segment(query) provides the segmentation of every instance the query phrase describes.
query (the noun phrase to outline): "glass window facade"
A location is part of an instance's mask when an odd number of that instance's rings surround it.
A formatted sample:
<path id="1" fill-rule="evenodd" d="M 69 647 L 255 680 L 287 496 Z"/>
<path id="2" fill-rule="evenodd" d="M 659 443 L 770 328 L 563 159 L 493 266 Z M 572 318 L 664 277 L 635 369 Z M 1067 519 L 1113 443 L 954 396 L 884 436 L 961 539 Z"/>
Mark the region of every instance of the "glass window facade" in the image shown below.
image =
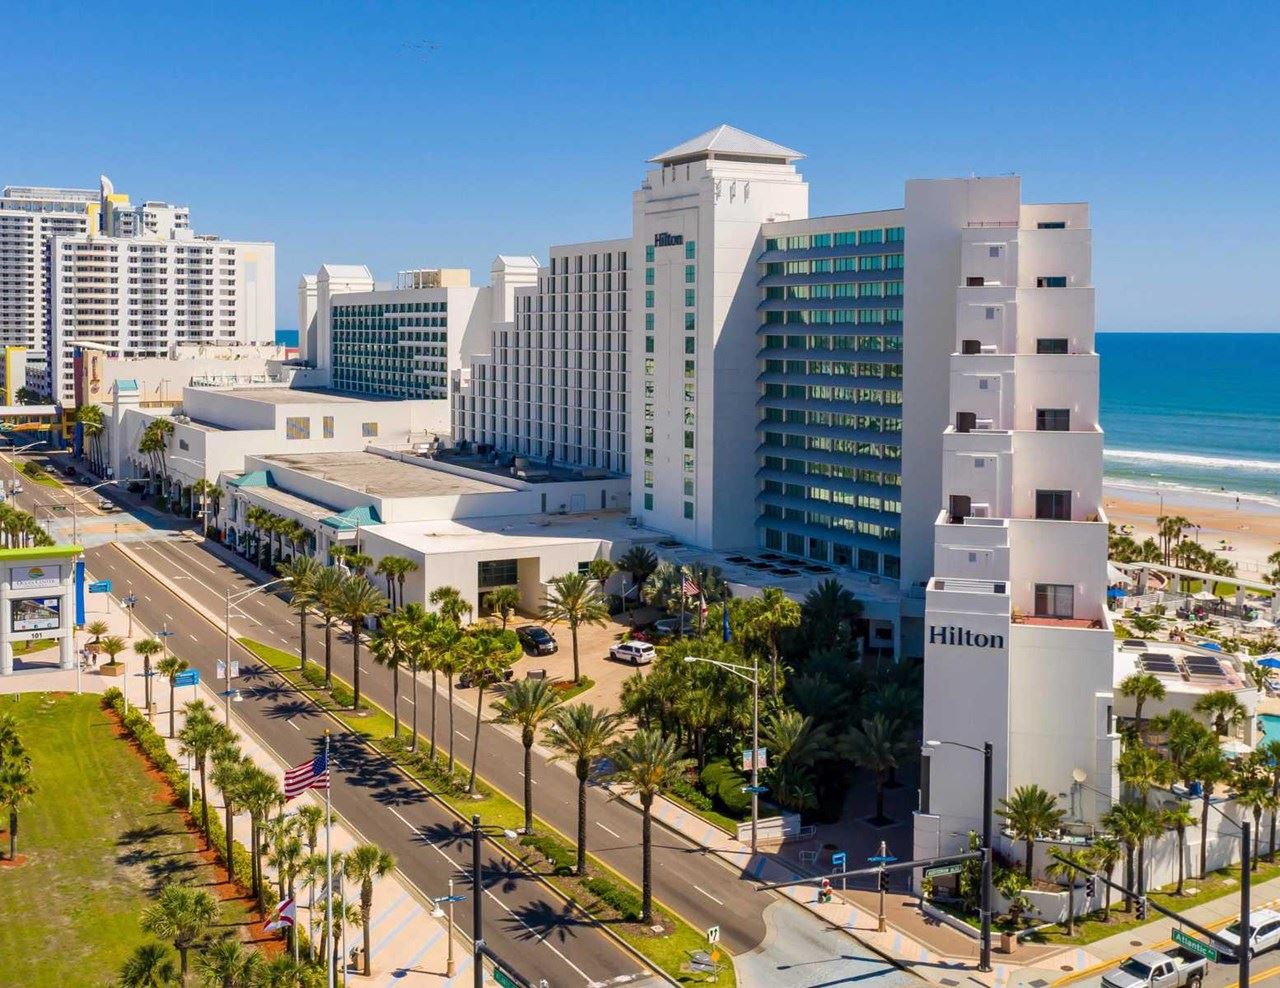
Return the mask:
<path id="1" fill-rule="evenodd" d="M 334 305 L 332 312 L 332 341 L 333 385 L 338 390 L 403 399 L 444 399 L 448 397 L 448 304 L 440 291 L 441 299 Z"/>

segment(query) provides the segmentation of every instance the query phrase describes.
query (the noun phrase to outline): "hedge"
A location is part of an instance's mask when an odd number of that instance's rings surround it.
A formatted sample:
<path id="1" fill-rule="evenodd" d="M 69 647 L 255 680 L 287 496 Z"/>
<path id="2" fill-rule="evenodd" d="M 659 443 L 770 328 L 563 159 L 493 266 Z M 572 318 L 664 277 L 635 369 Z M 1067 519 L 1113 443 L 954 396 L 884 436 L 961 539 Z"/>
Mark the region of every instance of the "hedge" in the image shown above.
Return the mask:
<path id="1" fill-rule="evenodd" d="M 608 880 L 600 877 L 591 877 L 582 882 L 585 888 L 616 911 L 624 921 L 639 922 L 642 917 L 642 901 L 640 897 Z"/>
<path id="2" fill-rule="evenodd" d="M 671 793 L 683 800 L 698 810 L 709 811 L 714 808 L 713 801 L 684 777 L 673 780 L 670 789 Z"/>
<path id="3" fill-rule="evenodd" d="M 522 845 L 534 848 L 546 859 L 553 869 L 553 873 L 560 876 L 570 876 L 576 871 L 576 853 L 573 848 L 549 835 L 526 835 L 519 840 Z"/>

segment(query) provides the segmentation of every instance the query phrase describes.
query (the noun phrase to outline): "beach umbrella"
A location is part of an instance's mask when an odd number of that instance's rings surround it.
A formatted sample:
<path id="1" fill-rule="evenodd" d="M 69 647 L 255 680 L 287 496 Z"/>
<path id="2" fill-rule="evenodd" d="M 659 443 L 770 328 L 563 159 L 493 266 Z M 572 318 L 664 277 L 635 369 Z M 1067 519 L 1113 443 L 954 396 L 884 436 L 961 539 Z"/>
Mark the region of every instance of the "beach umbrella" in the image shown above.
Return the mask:
<path id="1" fill-rule="evenodd" d="M 1124 597 L 1128 595 L 1124 589 L 1116 587 L 1108 587 L 1107 594 L 1108 599 L 1116 599 Z"/>
<path id="2" fill-rule="evenodd" d="M 1272 657 L 1264 657 L 1256 660 L 1256 664 L 1263 667 L 1271 669 L 1280 669 L 1280 658 Z"/>
<path id="3" fill-rule="evenodd" d="M 1222 652 L 1222 647 L 1218 642 L 1206 641 L 1199 643 L 1198 647 L 1208 650 L 1218 652 Z"/>

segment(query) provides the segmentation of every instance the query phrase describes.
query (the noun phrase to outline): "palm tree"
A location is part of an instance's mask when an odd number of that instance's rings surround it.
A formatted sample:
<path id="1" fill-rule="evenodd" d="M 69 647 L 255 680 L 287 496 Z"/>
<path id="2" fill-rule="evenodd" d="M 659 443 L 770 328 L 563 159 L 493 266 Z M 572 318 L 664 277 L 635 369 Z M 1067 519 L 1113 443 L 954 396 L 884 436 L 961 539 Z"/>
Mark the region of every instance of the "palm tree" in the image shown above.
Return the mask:
<path id="1" fill-rule="evenodd" d="M 404 606 L 403 593 L 403 588 L 407 575 L 418 570 L 418 564 L 405 557 L 392 555 L 384 557 L 379 561 L 375 572 L 385 577 L 387 589 L 387 596 L 391 603 L 392 611 Z"/>
<path id="2" fill-rule="evenodd" d="M 218 915 L 218 903 L 206 889 L 178 884 L 171 884 L 164 887 L 153 904 L 145 909 L 141 918 L 141 927 L 144 932 L 162 939 L 172 941 L 180 956 L 180 979 L 185 984 L 189 968 L 188 959 L 190 949 L 201 942 Z"/>
<path id="3" fill-rule="evenodd" d="M 599 584 L 602 591 L 606 582 L 617 570 L 616 565 L 606 558 L 598 558 L 590 561 L 587 567 L 587 575 Z"/>
<path id="4" fill-rule="evenodd" d="M 127 649 L 127 644 L 122 637 L 113 635 L 101 638 L 98 643 L 98 650 L 108 655 L 108 665 L 113 666 L 118 665 L 116 656 Z"/>
<path id="5" fill-rule="evenodd" d="M 237 938 L 230 936 L 215 941 L 198 956 L 196 965 L 205 988 L 258 988 L 265 964 L 261 953 L 246 948 Z"/>
<path id="6" fill-rule="evenodd" d="M 185 660 L 171 654 L 160 660 L 157 666 L 157 672 L 168 679 L 170 688 L 169 727 L 169 738 L 175 738 L 176 678 L 179 674 L 189 668 L 189 664 Z"/>
<path id="7" fill-rule="evenodd" d="M 657 556 L 651 550 L 644 546 L 634 546 L 625 553 L 617 562 L 617 568 L 629 574 L 631 578 L 632 588 L 627 591 L 626 597 L 630 597 L 633 590 L 643 587 L 648 578 L 658 566 Z"/>
<path id="8" fill-rule="evenodd" d="M 332 684 L 332 628 L 340 616 L 340 605 L 343 588 L 346 578 L 336 567 L 327 567 L 315 579 L 313 590 L 315 603 L 321 614 L 325 635 L 325 684 L 328 689 Z"/>
<path id="9" fill-rule="evenodd" d="M 412 625 L 397 614 L 393 614 L 381 622 L 371 641 L 371 651 L 376 662 L 391 669 L 392 673 L 393 738 L 398 742 L 400 735 L 399 702 L 400 698 L 399 681 L 399 671 L 406 658 L 410 648 L 410 643 L 414 633 Z"/>
<path id="10" fill-rule="evenodd" d="M 760 596 L 749 601 L 750 612 L 749 623 L 750 631 L 766 643 L 769 655 L 771 669 L 770 676 L 772 696 L 776 698 L 778 694 L 779 635 L 783 630 L 796 627 L 800 624 L 801 608 L 778 587 L 765 587 Z"/>
<path id="11" fill-rule="evenodd" d="M 601 625 L 608 619 L 608 608 L 598 586 L 584 573 L 571 572 L 551 579 L 543 612 L 544 618 L 553 623 L 563 622 L 568 624 L 571 634 L 575 685 L 580 681 L 578 630 L 581 625 Z"/>
<path id="12" fill-rule="evenodd" d="M 267 864 L 276 872 L 278 899 L 283 900 L 287 894 L 292 894 L 296 876 L 306 855 L 306 851 L 297 830 L 295 817 L 281 816 L 268 821 L 266 825 L 269 849 L 267 856 Z"/>
<path id="13" fill-rule="evenodd" d="M 309 967 L 305 961 L 295 961 L 287 954 L 280 954 L 268 961 L 263 969 L 259 982 L 260 988 L 316 988 L 316 982 L 313 978 L 313 969 Z"/>
<path id="14" fill-rule="evenodd" d="M 1075 905 L 1074 891 L 1077 869 L 1088 869 L 1089 865 L 1084 853 L 1079 851 L 1063 851 L 1053 858 L 1046 869 L 1047 874 L 1056 878 L 1064 879 L 1067 891 L 1067 911 L 1066 936 L 1074 937 Z"/>
<path id="15" fill-rule="evenodd" d="M 349 880 L 360 883 L 360 925 L 363 930 L 364 945 L 363 954 L 363 975 L 368 978 L 371 973 L 371 930 L 370 925 L 373 897 L 373 884 L 375 879 L 384 877 L 395 868 L 395 859 L 390 853 L 371 843 L 363 843 L 348 852 L 344 863 L 344 873 Z"/>
<path id="16" fill-rule="evenodd" d="M 316 559 L 303 555 L 295 555 L 289 562 L 281 566 L 281 574 L 289 579 L 290 603 L 298 615 L 300 627 L 300 670 L 305 672 L 307 660 L 307 615 L 309 610 L 318 603 L 317 585 L 324 568 Z"/>
<path id="17" fill-rule="evenodd" d="M 241 801 L 250 814 L 251 830 L 251 852 L 253 883 L 253 890 L 257 898 L 259 911 L 264 909 L 264 886 L 262 870 L 263 844 L 263 826 L 272 810 L 284 805 L 284 795 L 277 780 L 265 771 L 254 767 L 247 773 L 241 792 Z"/>
<path id="18" fill-rule="evenodd" d="M 177 971 L 168 946 L 160 943 L 144 943 L 136 948 L 122 966 L 116 981 L 119 988 L 170 988 L 177 977 Z"/>
<path id="19" fill-rule="evenodd" d="M 1175 894 L 1179 896 L 1183 895 L 1185 875 L 1186 833 L 1187 827 L 1195 827 L 1197 820 L 1187 804 L 1180 801 L 1173 806 L 1166 808 L 1162 815 L 1162 823 L 1165 828 L 1174 830 L 1177 836 L 1178 860 L 1178 876 Z"/>
<path id="20" fill-rule="evenodd" d="M 1277 806 L 1280 806 L 1280 739 L 1272 739 L 1265 741 L 1257 746 L 1256 751 L 1260 753 L 1260 757 L 1269 772 L 1272 797 Z M 1277 822 L 1277 812 L 1273 806 L 1270 822 L 1270 833 L 1268 849 L 1268 861 L 1274 861 L 1276 852 Z"/>
<path id="21" fill-rule="evenodd" d="M 500 699 L 493 705 L 499 723 L 519 725 L 521 732 L 521 740 L 524 750 L 524 810 L 525 816 L 524 833 L 533 834 L 532 749 L 538 729 L 555 714 L 562 701 L 556 689 L 545 679 L 523 679 L 506 686 Z"/>
<path id="22" fill-rule="evenodd" d="M 1096 837 L 1090 849 L 1089 866 L 1109 880 L 1122 854 L 1121 843 L 1111 834 L 1103 834 Z M 1104 882 L 1104 921 L 1110 922 L 1112 888 L 1108 882 Z"/>
<path id="23" fill-rule="evenodd" d="M 465 668 L 477 690 L 475 731 L 468 789 L 468 793 L 475 794 L 478 754 L 481 739 L 483 700 L 485 689 L 501 681 L 503 673 L 520 657 L 520 646 L 513 633 L 489 628 L 478 628 L 470 633 L 461 645 Z"/>
<path id="24" fill-rule="evenodd" d="M 863 608 L 860 602 L 834 578 L 828 578 L 807 594 L 801 606 L 802 621 L 811 639 L 811 647 L 828 648 L 852 639 L 853 622 L 861 616 Z"/>
<path id="25" fill-rule="evenodd" d="M 429 602 L 434 605 L 440 614 L 461 627 L 464 623 L 463 617 L 472 614 L 472 605 L 462 597 L 461 592 L 452 586 L 444 585 L 436 588 L 431 591 L 428 597 Z"/>
<path id="26" fill-rule="evenodd" d="M 618 714 L 596 709 L 584 702 L 556 709 L 553 715 L 553 722 L 543 735 L 546 742 L 555 752 L 551 760 L 572 760 L 578 783 L 577 842 L 577 860 L 576 869 L 578 876 L 585 876 L 587 845 L 587 784 L 591 777 L 594 764 L 606 751 L 613 742 L 619 727 L 620 719 Z"/>
<path id="27" fill-rule="evenodd" d="M 209 838 L 208 801 L 206 783 L 206 764 L 211 753 L 232 741 L 231 731 L 224 725 L 213 719 L 209 706 L 202 701 L 196 700 L 184 705 L 185 720 L 183 729 L 178 734 L 179 752 L 184 755 L 190 755 L 199 773 L 202 823 L 202 828 L 206 838 L 206 849 L 210 847 Z"/>
<path id="28" fill-rule="evenodd" d="M 455 675 L 465 667 L 465 660 L 462 650 L 464 636 L 460 631 L 450 636 L 445 629 L 458 627 L 445 617 L 445 624 L 441 630 L 441 636 L 449 638 L 448 644 L 442 646 L 437 655 L 435 662 L 439 672 L 445 676 L 447 689 L 448 733 L 447 757 L 449 774 L 451 778 L 455 770 L 454 744 L 455 740 L 454 717 L 455 706 L 453 700 Z M 433 722 L 431 736 L 431 742 L 433 757 L 435 750 L 435 724 L 434 678 L 435 670 L 433 668 Z"/>
<path id="29" fill-rule="evenodd" d="M 436 729 L 438 702 L 438 673 L 446 671 L 450 663 L 448 657 L 460 639 L 461 632 L 457 625 L 441 614 L 427 611 L 418 604 L 409 605 L 415 609 L 413 619 L 418 630 L 417 640 L 421 647 L 421 667 L 430 670 L 432 691 L 431 706 L 430 747 L 432 759 L 437 754 Z M 450 691 L 449 697 L 450 719 L 452 725 L 452 669 L 449 673 Z M 416 751 L 416 725 L 414 746 Z"/>
<path id="30" fill-rule="evenodd" d="M 238 747 L 233 744 L 225 744 L 213 753 L 213 770 L 210 777 L 216 789 L 222 794 L 224 806 L 225 861 L 229 880 L 234 880 L 233 856 L 234 842 L 234 819 L 242 804 L 242 796 L 249 773 L 254 770 L 252 760 L 242 755 Z"/>
<path id="31" fill-rule="evenodd" d="M 411 698 L 412 714 L 410 751 L 416 753 L 418 749 L 418 672 L 428 668 L 432 654 L 430 646 L 428 627 L 439 617 L 429 612 L 420 604 L 412 603 L 402 606 L 399 616 L 407 628 L 404 662 L 411 678 Z"/>
<path id="32" fill-rule="evenodd" d="M 1259 853 L 1261 822 L 1263 811 L 1274 807 L 1269 781 L 1263 772 L 1261 761 L 1255 752 L 1238 763 L 1235 775 L 1232 781 L 1235 801 L 1250 810 L 1253 818 L 1253 845 L 1250 871 L 1257 870 L 1260 857 Z"/>
<path id="33" fill-rule="evenodd" d="M 157 639 L 148 637 L 133 643 L 133 652 L 143 658 L 143 667 L 145 704 L 148 719 L 152 718 L 154 709 L 153 698 L 153 691 L 151 681 L 152 657 L 165 651 L 164 645 Z"/>
<path id="34" fill-rule="evenodd" d="M 899 766 L 899 760 L 908 750 L 901 724 L 879 713 L 870 718 L 863 720 L 860 728 L 854 728 L 844 738 L 841 745 L 843 755 L 874 774 L 876 789 L 876 808 L 872 822 L 879 826 L 889 821 L 884 812 L 884 792 L 889 772 Z"/>
<path id="35" fill-rule="evenodd" d="M 9 825 L 9 861 L 16 860 L 20 808 L 31 801 L 37 791 L 33 780 L 30 758 L 23 753 L 18 757 L 6 757 L 4 764 L 0 768 L 0 806 L 7 810 Z"/>
<path id="36" fill-rule="evenodd" d="M 1065 814 L 1057 805 L 1056 797 L 1037 785 L 1018 786 L 1011 798 L 1001 800 L 997 813 L 1003 818 L 1016 839 L 1024 840 L 1025 846 L 1025 864 L 1024 873 L 1027 883 L 1031 881 L 1033 866 L 1034 842 L 1037 837 L 1060 826 Z"/>
<path id="37" fill-rule="evenodd" d="M 1124 905 L 1126 913 L 1132 909 L 1132 897 L 1127 890 L 1135 888 L 1135 878 L 1134 857 L 1136 849 L 1143 840 L 1144 823 L 1141 817 L 1147 808 L 1129 802 L 1114 803 L 1101 819 L 1102 825 L 1113 834 L 1123 847 L 1125 870 L 1123 886 L 1126 890 Z"/>
<path id="38" fill-rule="evenodd" d="M 1140 803 L 1146 804 L 1149 792 L 1154 787 L 1171 781 L 1171 765 L 1152 749 L 1135 738 L 1124 743 L 1122 752 L 1116 763 L 1117 773 L 1122 781 L 1137 790 Z"/>
<path id="39" fill-rule="evenodd" d="M 349 626 L 352 640 L 353 684 L 354 699 L 353 709 L 358 711 L 361 707 L 360 648 L 362 626 L 367 617 L 380 615 L 386 612 L 387 600 L 362 576 L 354 576 L 344 580 L 337 603 L 338 611 Z"/>
<path id="40" fill-rule="evenodd" d="M 1209 717 L 1218 736 L 1226 735 L 1232 726 L 1245 718 L 1248 713 L 1232 692 L 1225 690 L 1214 690 L 1203 695 L 1194 703 L 1193 710 Z"/>
<path id="41" fill-rule="evenodd" d="M 654 730 L 642 728 L 610 749 L 612 764 L 608 777 L 627 793 L 638 797 L 642 807 L 642 908 L 641 923 L 652 924 L 652 805 L 655 798 L 669 788 L 692 764 L 691 760 L 680 755 L 674 738 Z"/>
<path id="42" fill-rule="evenodd" d="M 100 642 L 103 636 L 107 635 L 110 629 L 108 623 L 102 620 L 94 620 L 85 625 L 85 632 L 94 636 L 90 646 L 97 646 Z"/>
<path id="43" fill-rule="evenodd" d="M 489 606 L 492 612 L 500 617 L 502 630 L 506 630 L 510 618 L 514 613 L 520 602 L 520 593 L 517 586 L 501 586 L 489 592 L 487 597 Z"/>
<path id="44" fill-rule="evenodd" d="M 1187 766 L 1187 771 L 1193 779 L 1201 784 L 1201 817 L 1200 822 L 1202 839 L 1200 846 L 1199 877 L 1203 878 L 1207 873 L 1207 855 L 1209 810 L 1216 785 L 1227 781 L 1231 775 L 1231 763 L 1218 747 L 1215 737 L 1213 746 L 1204 748 L 1191 758 Z"/>
<path id="45" fill-rule="evenodd" d="M 1166 695 L 1166 687 L 1158 677 L 1150 673 L 1133 673 L 1123 679 L 1116 690 L 1120 696 L 1133 699 L 1135 704 L 1135 721 L 1139 735 L 1143 737 L 1143 710 L 1145 703 L 1149 700 L 1162 701 Z"/>

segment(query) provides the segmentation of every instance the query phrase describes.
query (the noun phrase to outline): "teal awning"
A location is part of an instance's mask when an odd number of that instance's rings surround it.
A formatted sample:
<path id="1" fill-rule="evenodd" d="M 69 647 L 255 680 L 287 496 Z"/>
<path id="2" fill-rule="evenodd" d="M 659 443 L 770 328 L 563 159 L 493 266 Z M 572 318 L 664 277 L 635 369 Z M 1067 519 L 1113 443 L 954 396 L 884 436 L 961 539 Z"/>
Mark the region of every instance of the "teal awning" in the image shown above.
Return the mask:
<path id="1" fill-rule="evenodd" d="M 373 506 L 361 505 L 322 519 L 320 524 L 339 531 L 350 531 L 360 527 L 367 527 L 372 525 L 381 524 L 380 516 Z"/>
<path id="2" fill-rule="evenodd" d="M 138 392 L 140 389 L 136 379 L 118 379 L 116 382 L 116 388 L 117 392 Z"/>
<path id="3" fill-rule="evenodd" d="M 230 481 L 230 486 L 237 488 L 272 487 L 277 486 L 270 472 L 265 470 L 260 470 L 247 473 Z"/>

